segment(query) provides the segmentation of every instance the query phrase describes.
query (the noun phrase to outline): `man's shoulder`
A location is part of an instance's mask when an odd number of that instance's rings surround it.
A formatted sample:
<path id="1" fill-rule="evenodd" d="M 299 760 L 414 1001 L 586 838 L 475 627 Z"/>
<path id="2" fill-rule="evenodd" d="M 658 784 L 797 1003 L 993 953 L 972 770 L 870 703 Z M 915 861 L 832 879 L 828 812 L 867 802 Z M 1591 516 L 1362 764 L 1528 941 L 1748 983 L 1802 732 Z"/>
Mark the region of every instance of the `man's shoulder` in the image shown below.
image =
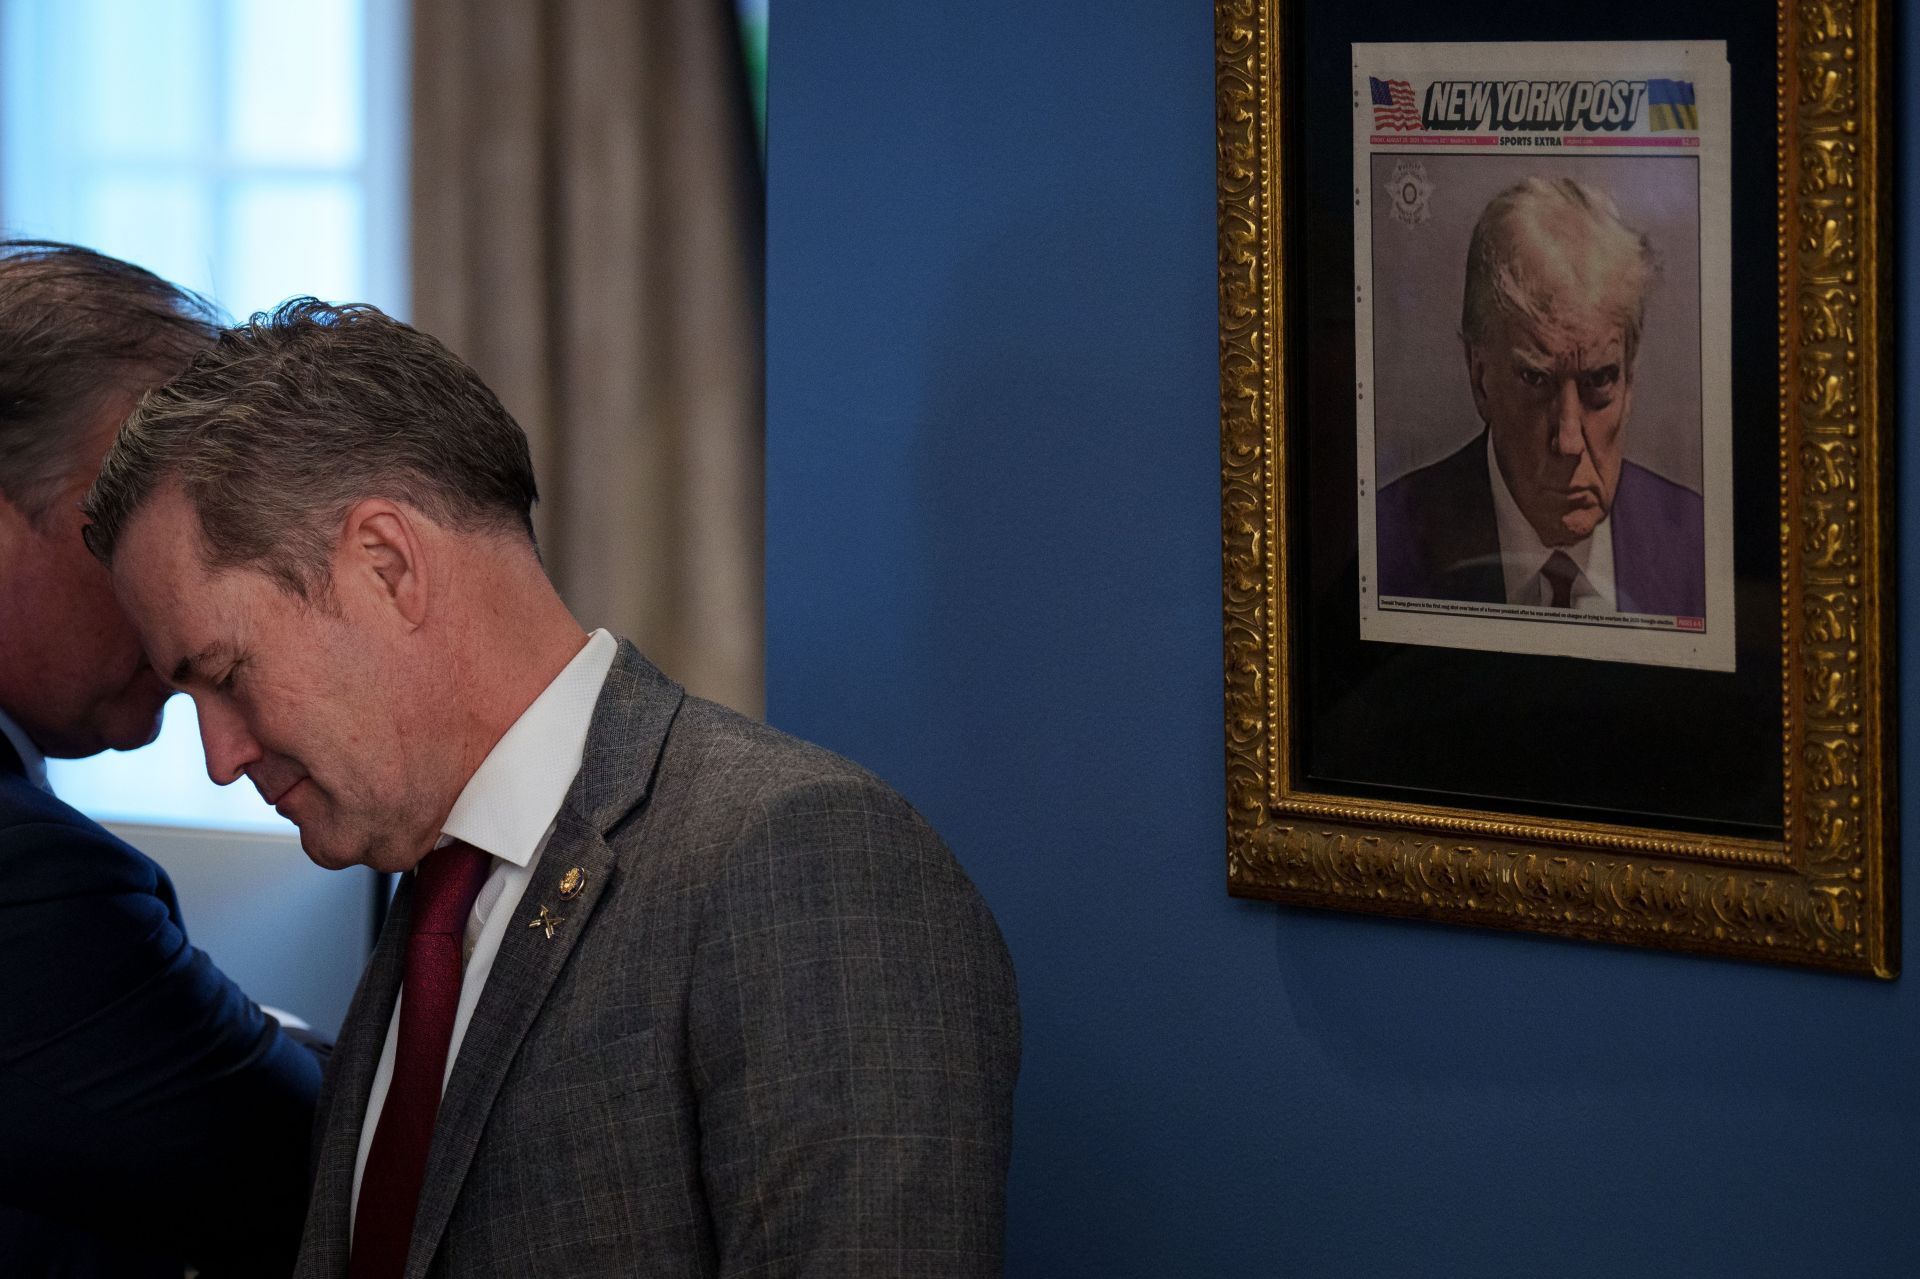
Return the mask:
<path id="1" fill-rule="evenodd" d="M 1379 494 L 1375 528 L 1380 592 L 1384 595 L 1456 599 L 1503 599 L 1491 483 L 1486 462 L 1486 437 L 1484 431 L 1453 452 L 1386 485 Z"/>
<path id="2" fill-rule="evenodd" d="M 157 892 L 163 873 L 151 859 L 60 799 L 13 775 L 0 775 L 0 905 L 32 902 L 79 893 L 126 892 Z"/>
<path id="3" fill-rule="evenodd" d="M 1411 507 L 1422 506 L 1438 501 L 1470 500 L 1484 494 L 1490 502 L 1491 494 L 1485 460 L 1485 431 L 1439 460 L 1415 469 L 1383 487 L 1380 499 Z"/>
<path id="4" fill-rule="evenodd" d="M 1694 490 L 1629 461 L 1624 463 L 1611 513 L 1616 584 L 1622 611 L 1697 618 L 1705 615 L 1704 502 Z"/>
<path id="5" fill-rule="evenodd" d="M 651 662 L 630 641 L 622 640 L 589 727 L 582 773 L 584 810 L 617 819 L 632 800 L 691 787 L 700 791 L 748 798 L 799 787 L 888 789 L 866 769 L 841 756 L 685 690 Z"/>
<path id="6" fill-rule="evenodd" d="M 1703 498 L 1693 489 L 1629 460 L 1623 462 L 1616 508 L 1625 517 L 1649 518 L 1675 526 L 1698 526 L 1703 510 Z"/>
<path id="7" fill-rule="evenodd" d="M 614 831 L 613 841 L 646 840 L 689 855 L 686 872 L 698 875 L 716 851 L 773 836 L 828 847 L 862 842 L 843 838 L 857 832 L 887 831 L 892 847 L 903 853 L 927 851 L 950 857 L 929 826 L 893 788 L 853 760 L 683 690 L 628 643 L 623 643 L 588 739 L 587 755 L 574 794 L 584 816 Z"/>
<path id="8" fill-rule="evenodd" d="M 704 802 L 736 811 L 801 802 L 822 806 L 882 804 L 907 809 L 906 801 L 888 784 L 861 765 L 829 749 L 787 733 L 706 699 L 689 695 L 679 714 L 661 756 L 661 785 L 668 788 L 681 785 Z"/>
<path id="9" fill-rule="evenodd" d="M 1486 467 L 1484 433 L 1445 457 L 1410 472 L 1383 487 L 1379 493 L 1377 520 L 1380 543 L 1425 546 L 1455 540 L 1463 529 L 1492 519 L 1492 493 Z"/>
<path id="10" fill-rule="evenodd" d="M 47 1042 L 46 1037 L 111 1007 L 121 1010 L 60 1050 L 94 1062 L 136 1042 L 127 1028 L 141 1023 L 142 1010 L 163 1005 L 180 983 L 160 984 L 192 961 L 169 879 L 154 861 L 69 806 L 15 778 L 0 779 L 0 973 L 0 1034 L 15 1050 Z"/>
<path id="11" fill-rule="evenodd" d="M 1704 542 L 1704 503 L 1699 492 L 1628 460 L 1624 464 L 1611 512 L 1616 553 L 1632 559 L 1690 561 L 1699 559 Z"/>

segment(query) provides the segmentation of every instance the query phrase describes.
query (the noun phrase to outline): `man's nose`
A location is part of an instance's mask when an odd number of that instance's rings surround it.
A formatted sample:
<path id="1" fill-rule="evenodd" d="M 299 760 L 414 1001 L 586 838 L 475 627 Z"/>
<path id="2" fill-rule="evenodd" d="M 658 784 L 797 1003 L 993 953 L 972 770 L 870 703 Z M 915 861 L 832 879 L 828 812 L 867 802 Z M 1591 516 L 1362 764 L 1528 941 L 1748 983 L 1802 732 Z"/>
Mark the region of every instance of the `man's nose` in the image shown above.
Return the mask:
<path id="1" fill-rule="evenodd" d="M 1552 439 L 1552 450 L 1557 456 L 1578 457 L 1585 450 L 1584 427 L 1584 409 L 1577 380 L 1569 377 L 1561 380 L 1555 402 Z"/>
<path id="2" fill-rule="evenodd" d="M 243 775 L 247 767 L 260 758 L 262 751 L 239 715 L 228 709 L 210 704 L 210 699 L 195 698 L 196 708 L 209 777 L 218 785 L 228 785 Z"/>

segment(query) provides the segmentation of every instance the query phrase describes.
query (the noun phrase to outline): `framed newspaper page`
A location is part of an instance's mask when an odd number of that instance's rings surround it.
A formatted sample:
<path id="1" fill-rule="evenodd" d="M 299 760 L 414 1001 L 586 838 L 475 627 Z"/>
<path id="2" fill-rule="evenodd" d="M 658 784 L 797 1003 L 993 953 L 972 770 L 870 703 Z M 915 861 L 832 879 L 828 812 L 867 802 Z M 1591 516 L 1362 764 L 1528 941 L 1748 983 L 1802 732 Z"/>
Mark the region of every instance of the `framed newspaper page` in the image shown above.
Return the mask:
<path id="1" fill-rule="evenodd" d="M 1633 0 L 1569 11 L 1216 0 L 1229 891 L 1239 895 L 1894 976 L 1891 460 L 1887 349 L 1888 13 L 1884 0 L 1739 5 Z"/>

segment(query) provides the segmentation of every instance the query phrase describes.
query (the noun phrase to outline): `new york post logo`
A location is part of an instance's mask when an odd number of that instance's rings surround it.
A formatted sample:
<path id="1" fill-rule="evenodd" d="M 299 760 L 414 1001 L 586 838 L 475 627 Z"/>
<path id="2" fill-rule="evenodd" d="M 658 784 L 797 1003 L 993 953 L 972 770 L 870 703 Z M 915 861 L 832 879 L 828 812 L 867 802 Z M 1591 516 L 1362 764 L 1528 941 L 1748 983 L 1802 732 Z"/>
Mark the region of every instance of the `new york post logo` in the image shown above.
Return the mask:
<path id="1" fill-rule="evenodd" d="M 1369 77 L 1375 130 L 1507 132 L 1628 132 L 1644 117 L 1650 132 L 1698 131 L 1699 123 L 1693 82 L 1668 79 L 1564 81 L 1432 81 L 1419 99 L 1408 81 Z"/>

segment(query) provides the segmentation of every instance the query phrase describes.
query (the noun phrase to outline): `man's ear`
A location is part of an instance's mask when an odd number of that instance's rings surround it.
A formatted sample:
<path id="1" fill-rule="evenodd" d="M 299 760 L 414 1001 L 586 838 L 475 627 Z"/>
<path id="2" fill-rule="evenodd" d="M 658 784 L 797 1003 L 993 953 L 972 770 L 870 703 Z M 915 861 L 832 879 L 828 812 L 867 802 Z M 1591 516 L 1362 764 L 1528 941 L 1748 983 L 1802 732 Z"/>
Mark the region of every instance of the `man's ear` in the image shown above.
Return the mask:
<path id="1" fill-rule="evenodd" d="M 1488 370 L 1488 366 L 1479 349 L 1463 336 L 1462 345 L 1468 372 L 1470 387 L 1476 409 L 1483 422 L 1490 422 L 1485 383 Z"/>
<path id="2" fill-rule="evenodd" d="M 412 628 L 423 623 L 428 606 L 426 549 L 418 514 L 387 499 L 371 498 L 357 503 L 346 515 L 336 553 L 335 586 L 358 585 L 379 602 L 388 605 Z"/>
<path id="3" fill-rule="evenodd" d="M 0 564 L 9 563 L 15 555 L 26 553 L 26 546 L 34 531 L 33 523 L 20 508 L 14 505 L 4 494 L 0 494 Z"/>

